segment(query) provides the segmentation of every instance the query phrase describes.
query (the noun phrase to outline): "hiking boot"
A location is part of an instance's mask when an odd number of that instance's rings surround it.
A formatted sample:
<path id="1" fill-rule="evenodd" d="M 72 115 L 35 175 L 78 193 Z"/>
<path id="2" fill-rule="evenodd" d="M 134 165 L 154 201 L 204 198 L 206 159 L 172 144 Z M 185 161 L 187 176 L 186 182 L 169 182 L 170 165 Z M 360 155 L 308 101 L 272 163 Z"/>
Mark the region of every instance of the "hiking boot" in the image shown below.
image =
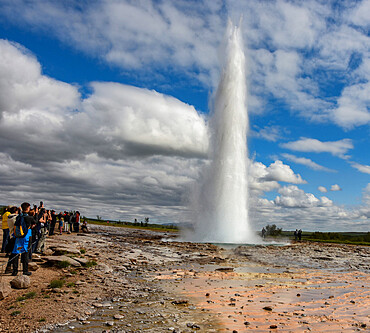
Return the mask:
<path id="1" fill-rule="evenodd" d="M 12 273 L 12 268 L 6 268 L 5 272 L 3 273 L 8 274 Z"/>
<path id="2" fill-rule="evenodd" d="M 26 275 L 29 276 L 33 274 L 30 272 L 23 272 L 23 275 Z"/>
<path id="3" fill-rule="evenodd" d="M 11 275 L 13 276 L 17 276 L 18 272 L 14 272 L 14 270 Z"/>

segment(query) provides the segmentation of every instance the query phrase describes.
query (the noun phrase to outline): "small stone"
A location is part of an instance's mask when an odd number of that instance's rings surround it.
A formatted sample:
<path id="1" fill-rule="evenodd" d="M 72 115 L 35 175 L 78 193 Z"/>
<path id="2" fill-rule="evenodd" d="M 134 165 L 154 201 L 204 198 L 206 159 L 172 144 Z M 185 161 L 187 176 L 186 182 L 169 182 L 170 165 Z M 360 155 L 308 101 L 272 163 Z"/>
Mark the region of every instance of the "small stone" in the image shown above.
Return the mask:
<path id="1" fill-rule="evenodd" d="M 99 303 L 93 303 L 92 305 L 97 308 L 102 308 L 103 306 L 103 304 Z"/>
<path id="2" fill-rule="evenodd" d="M 210 296 L 210 293 L 206 293 L 205 296 L 208 297 Z"/>
<path id="3" fill-rule="evenodd" d="M 277 329 L 277 325 L 270 325 L 270 329 Z"/>
<path id="4" fill-rule="evenodd" d="M 25 275 L 20 275 L 22 276 L 18 276 L 14 279 L 10 281 L 12 288 L 19 289 L 26 289 L 30 287 L 30 280 L 29 276 Z"/>
<path id="5" fill-rule="evenodd" d="M 108 326 L 114 326 L 114 322 L 113 321 L 109 321 L 105 323 L 107 327 Z"/>
<path id="6" fill-rule="evenodd" d="M 170 302 L 175 305 L 187 305 L 188 303 L 188 301 L 186 300 L 177 300 Z"/>
<path id="7" fill-rule="evenodd" d="M 299 297 L 302 295 L 298 293 L 296 296 Z"/>
<path id="8" fill-rule="evenodd" d="M 267 306 L 263 308 L 264 310 L 268 311 L 272 311 L 272 308 L 269 306 Z"/>
<path id="9" fill-rule="evenodd" d="M 250 325 L 250 322 L 246 321 L 244 323 L 245 327 L 246 326 Z"/>
<path id="10" fill-rule="evenodd" d="M 123 319 L 124 317 L 124 316 L 119 314 L 115 314 L 113 317 L 114 319 L 119 320 Z"/>
<path id="11" fill-rule="evenodd" d="M 39 265 L 38 267 L 37 263 L 33 262 L 29 262 L 28 267 L 29 271 L 35 271 L 39 269 Z"/>

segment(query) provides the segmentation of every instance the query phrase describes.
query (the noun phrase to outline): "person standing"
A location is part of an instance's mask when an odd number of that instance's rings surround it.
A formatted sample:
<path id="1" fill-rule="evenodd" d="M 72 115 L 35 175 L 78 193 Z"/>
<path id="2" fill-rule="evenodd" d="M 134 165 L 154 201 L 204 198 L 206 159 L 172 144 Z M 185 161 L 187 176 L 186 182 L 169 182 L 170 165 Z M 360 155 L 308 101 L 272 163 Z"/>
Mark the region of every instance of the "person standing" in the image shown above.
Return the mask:
<path id="1" fill-rule="evenodd" d="M 21 206 L 22 211 L 17 217 L 15 224 L 17 225 L 23 218 L 24 226 L 25 224 L 24 236 L 16 238 L 14 248 L 11 254 L 16 255 L 12 259 L 13 266 L 13 270 L 12 275 L 15 276 L 18 274 L 19 256 L 20 253 L 23 270 L 23 275 L 31 275 L 32 273 L 28 271 L 28 267 L 29 257 L 28 252 L 30 249 L 30 244 L 31 246 L 30 240 L 32 232 L 31 230 L 35 225 L 35 221 L 33 217 L 28 215 L 30 208 L 30 203 L 24 202 Z"/>
<path id="2" fill-rule="evenodd" d="M 54 210 L 52 210 L 51 213 L 51 219 L 49 235 L 51 236 L 54 235 L 55 226 L 57 222 L 57 215 L 56 215 Z"/>
<path id="3" fill-rule="evenodd" d="M 7 207 L 2 217 L 2 222 L 3 238 L 2 242 L 1 253 L 5 253 L 5 249 L 9 239 L 9 227 L 7 221 L 10 214 L 9 209 L 9 207 Z"/>
<path id="4" fill-rule="evenodd" d="M 295 241 L 297 241 L 298 236 L 298 232 L 297 228 L 294 232 Z"/>
<path id="5" fill-rule="evenodd" d="M 302 231 L 301 228 L 298 232 L 298 238 L 300 242 L 302 238 Z"/>
<path id="6" fill-rule="evenodd" d="M 43 253 L 45 248 L 45 241 L 47 233 L 48 213 L 45 209 L 46 208 L 42 208 L 41 211 L 41 215 L 38 223 L 39 227 L 39 238 L 36 250 L 36 253 Z"/>
<path id="7" fill-rule="evenodd" d="M 263 227 L 261 234 L 262 232 L 262 238 L 265 239 L 266 235 L 266 229 Z"/>

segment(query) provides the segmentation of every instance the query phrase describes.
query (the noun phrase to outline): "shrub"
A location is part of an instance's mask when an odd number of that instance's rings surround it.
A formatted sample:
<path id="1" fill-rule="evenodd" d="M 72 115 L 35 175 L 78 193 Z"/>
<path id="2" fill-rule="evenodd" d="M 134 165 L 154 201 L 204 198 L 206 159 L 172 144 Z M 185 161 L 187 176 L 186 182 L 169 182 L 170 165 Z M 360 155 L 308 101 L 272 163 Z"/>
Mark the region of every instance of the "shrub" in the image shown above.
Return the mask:
<path id="1" fill-rule="evenodd" d="M 47 320 L 45 318 L 41 318 L 40 317 L 39 322 L 45 322 Z"/>
<path id="2" fill-rule="evenodd" d="M 75 285 L 75 283 L 73 282 L 69 282 L 71 283 L 67 283 L 66 286 L 69 287 L 74 287 Z"/>
<path id="3" fill-rule="evenodd" d="M 30 299 L 35 297 L 36 296 L 36 292 L 34 291 L 27 293 L 23 296 L 27 299 Z"/>
<path id="4" fill-rule="evenodd" d="M 71 264 L 67 261 L 66 260 L 64 261 L 58 262 L 57 265 L 59 268 L 66 268 L 70 266 Z"/>
<path id="5" fill-rule="evenodd" d="M 83 248 L 81 248 L 80 251 L 81 254 L 85 254 L 86 252 L 87 251 Z"/>
<path id="6" fill-rule="evenodd" d="M 93 266 L 97 265 L 97 262 L 93 260 L 89 261 L 88 261 L 85 266 L 89 268 L 89 267 L 93 267 Z"/>
<path id="7" fill-rule="evenodd" d="M 72 274 L 77 274 L 77 271 L 75 270 L 70 270 L 69 272 Z"/>
<path id="8" fill-rule="evenodd" d="M 12 311 L 11 316 L 16 316 L 20 314 L 22 312 L 18 310 L 17 310 L 13 312 Z"/>
<path id="9" fill-rule="evenodd" d="M 62 286 L 66 283 L 65 282 L 64 280 L 52 280 L 50 283 L 50 288 L 54 289 L 55 288 L 59 288 L 64 287 Z"/>

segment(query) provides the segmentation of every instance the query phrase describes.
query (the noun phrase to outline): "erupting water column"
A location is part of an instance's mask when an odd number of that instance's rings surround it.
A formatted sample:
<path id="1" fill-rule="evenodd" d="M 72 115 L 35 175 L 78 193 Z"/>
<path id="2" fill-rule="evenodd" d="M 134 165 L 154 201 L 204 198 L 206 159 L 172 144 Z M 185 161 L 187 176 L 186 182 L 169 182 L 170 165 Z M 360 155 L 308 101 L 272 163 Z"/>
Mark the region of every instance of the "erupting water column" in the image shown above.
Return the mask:
<path id="1" fill-rule="evenodd" d="M 210 120 L 211 141 L 210 152 L 211 162 L 202 173 L 200 183 L 193 197 L 195 208 L 195 229 L 191 237 L 192 241 L 222 243 L 256 243 L 256 237 L 249 224 L 248 212 L 247 141 L 248 117 L 246 103 L 247 88 L 246 83 L 245 57 L 243 50 L 243 43 L 240 28 L 232 25 L 229 21 L 226 35 L 225 52 L 223 70 L 214 102 L 213 114 Z"/>

